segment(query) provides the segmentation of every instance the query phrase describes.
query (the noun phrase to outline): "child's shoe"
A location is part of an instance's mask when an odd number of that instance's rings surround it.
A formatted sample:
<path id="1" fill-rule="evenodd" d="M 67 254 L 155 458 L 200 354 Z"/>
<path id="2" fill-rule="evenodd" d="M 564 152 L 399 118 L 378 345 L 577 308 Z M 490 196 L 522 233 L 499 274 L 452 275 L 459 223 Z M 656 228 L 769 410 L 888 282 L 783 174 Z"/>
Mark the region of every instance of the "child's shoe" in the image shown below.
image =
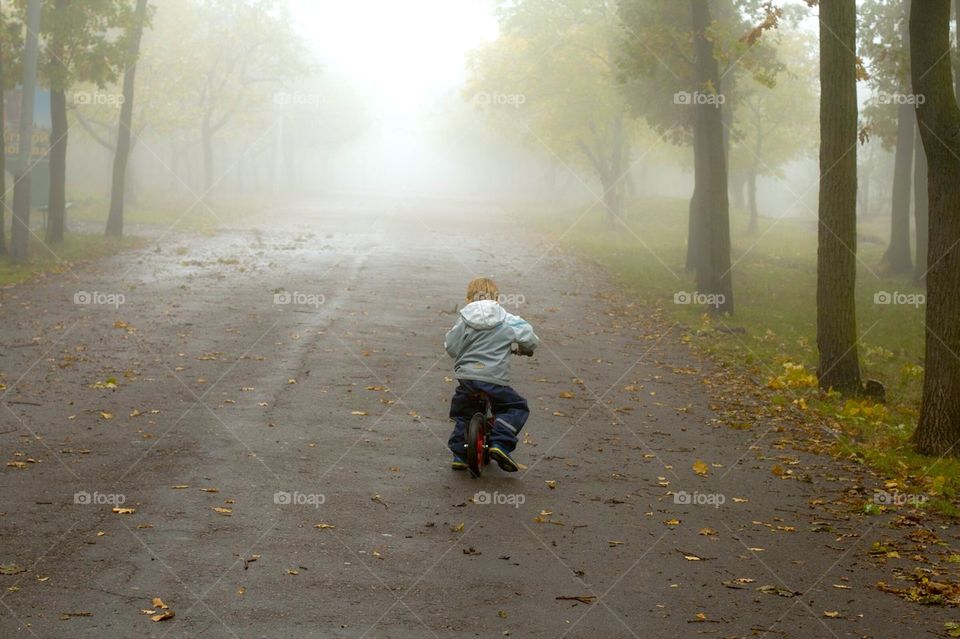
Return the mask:
<path id="1" fill-rule="evenodd" d="M 516 472 L 520 469 L 515 461 L 514 461 L 507 452 L 496 445 L 491 445 L 489 448 L 489 455 L 497 463 L 501 470 L 508 472 Z"/>
<path id="2" fill-rule="evenodd" d="M 455 454 L 451 463 L 451 469 L 461 471 L 468 468 L 467 462 L 462 458 L 456 455 Z"/>

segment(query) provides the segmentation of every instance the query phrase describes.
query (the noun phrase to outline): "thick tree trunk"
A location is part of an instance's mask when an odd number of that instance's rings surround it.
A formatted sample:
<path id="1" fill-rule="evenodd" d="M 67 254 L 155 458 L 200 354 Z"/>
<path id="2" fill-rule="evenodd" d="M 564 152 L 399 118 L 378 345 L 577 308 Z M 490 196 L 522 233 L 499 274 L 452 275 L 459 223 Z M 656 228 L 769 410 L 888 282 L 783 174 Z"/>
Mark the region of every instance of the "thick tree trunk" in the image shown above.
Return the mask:
<path id="1" fill-rule="evenodd" d="M 914 205 L 916 257 L 914 276 L 915 280 L 922 283 L 927 275 L 928 261 L 929 229 L 928 161 L 924 149 L 922 136 L 916 136 L 914 174 Z"/>
<path id="2" fill-rule="evenodd" d="M 857 238 L 856 233 L 857 173 L 857 124 L 858 114 L 856 81 L 856 0 L 820 0 L 820 71 L 821 93 L 820 125 L 821 133 L 817 289 L 817 341 L 819 353 L 818 375 L 820 387 L 848 393 L 862 392 L 858 354 L 855 299 Z"/>
<path id="3" fill-rule="evenodd" d="M 39 51 L 38 35 L 41 22 L 41 0 L 29 0 L 27 6 L 26 32 L 23 58 L 21 82 L 22 92 L 21 96 L 18 158 L 14 183 L 13 206 L 13 216 L 11 228 L 11 256 L 14 262 L 19 264 L 26 263 L 29 258 L 29 247 L 31 200 L 31 157 L 35 90 Z"/>
<path id="4" fill-rule="evenodd" d="M 913 86 L 918 95 L 925 95 L 925 101 L 917 106 L 919 128 L 928 163 L 929 213 L 929 250 L 927 280 L 925 366 L 920 417 L 913 439 L 918 452 L 933 455 L 960 455 L 960 362 L 956 355 L 960 350 L 960 298 L 957 293 L 960 289 L 960 184 L 960 139 L 956 136 L 960 126 L 960 112 L 952 83 L 950 55 L 950 0 L 923 0 L 923 11 L 913 11 L 910 19 Z"/>
<path id="5" fill-rule="evenodd" d="M 7 255 L 5 232 L 6 188 L 6 168 L 5 117 L 3 93 L 3 87 L 5 86 L 4 73 L 4 57 L 5 51 L 0 40 L 0 148 L 0 183 L 0 255 Z M 5 24 L 2 12 L 0 12 L 0 34 L 5 28 Z"/>
<path id="6" fill-rule="evenodd" d="M 957 35 L 958 33 L 957 42 L 958 49 L 960 49 L 960 0 L 954 0 L 954 24 Z M 953 70 L 954 76 L 954 88 L 956 99 L 960 102 L 960 65 L 956 65 Z"/>
<path id="7" fill-rule="evenodd" d="M 912 176 L 913 168 L 914 141 L 916 121 L 913 105 L 903 104 L 899 107 L 891 206 L 891 221 L 890 242 L 882 260 L 892 274 L 910 273 L 913 269 L 910 228 Z"/>
<path id="8" fill-rule="evenodd" d="M 65 188 L 66 184 L 66 164 L 68 133 L 68 127 L 65 89 L 51 89 L 50 98 L 52 127 L 50 137 L 50 148 L 49 157 L 50 179 L 46 239 L 50 243 L 58 243 L 63 241 L 64 237 L 66 210 Z"/>
<path id="9" fill-rule="evenodd" d="M 712 302 L 708 309 L 712 313 L 733 313 L 734 305 L 730 256 L 730 242 L 727 164 L 724 143 L 723 106 L 718 99 L 715 104 L 704 101 L 693 106 L 697 113 L 695 124 L 698 131 L 695 135 L 695 180 L 699 185 L 696 201 L 699 211 L 696 216 L 702 225 L 703 237 L 699 243 L 703 254 L 696 259 L 698 293 L 712 296 Z M 712 44 L 705 35 L 711 23 L 709 0 L 691 0 L 697 75 L 697 89 L 702 92 L 714 91 L 717 95 L 721 94 L 719 70 Z"/>
<path id="10" fill-rule="evenodd" d="M 123 219 L 127 180 L 127 169 L 130 153 L 135 82 L 137 61 L 147 7 L 147 0 L 137 0 L 135 18 L 128 51 L 128 65 L 124 74 L 123 89 L 124 100 L 121 109 L 118 127 L 117 146 L 114 158 L 110 207 L 105 235 L 119 237 L 123 235 Z"/>

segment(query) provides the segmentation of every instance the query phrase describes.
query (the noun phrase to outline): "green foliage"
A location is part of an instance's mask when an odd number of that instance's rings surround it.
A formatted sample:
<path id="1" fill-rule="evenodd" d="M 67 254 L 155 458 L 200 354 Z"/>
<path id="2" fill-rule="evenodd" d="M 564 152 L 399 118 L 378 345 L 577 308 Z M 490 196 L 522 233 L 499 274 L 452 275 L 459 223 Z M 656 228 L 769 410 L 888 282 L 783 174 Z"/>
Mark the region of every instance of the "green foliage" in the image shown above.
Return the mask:
<path id="1" fill-rule="evenodd" d="M 541 0 L 502 0 L 497 3 L 497 13 L 501 26 L 501 37 L 472 54 L 468 63 L 470 75 L 464 94 L 489 116 L 500 129 L 563 162 L 580 168 L 595 169 L 595 161 L 612 156 L 622 124 L 624 138 L 635 141 L 642 136 L 642 130 L 634 124 L 622 122 L 626 106 L 618 88 L 616 59 L 621 27 L 613 3 L 579 0 L 559 4 Z"/>
<path id="2" fill-rule="evenodd" d="M 775 45 L 777 57 L 787 60 L 775 84 L 769 86 L 750 77 L 743 78 L 738 89 L 739 100 L 736 105 L 733 121 L 731 164 L 732 171 L 744 170 L 753 166 L 759 174 L 777 176 L 780 167 L 802 154 L 815 152 L 818 135 L 817 91 L 811 80 L 818 73 L 816 43 L 812 38 L 796 33 L 773 35 L 771 39 Z"/>
<path id="3" fill-rule="evenodd" d="M 50 89 L 66 90 L 78 82 L 90 82 L 101 88 L 115 81 L 122 74 L 126 60 L 126 47 L 122 34 L 132 18 L 132 7 L 128 0 L 85 0 L 81 2 L 71 2 L 67 0 L 44 0 L 42 4 L 40 37 L 42 42 L 40 66 L 41 81 Z M 26 11 L 26 0 L 17 0 L 20 11 Z"/>
<path id="4" fill-rule="evenodd" d="M 910 68 L 909 53 L 901 36 L 907 20 L 905 0 L 865 0 L 858 9 L 858 41 L 859 52 L 869 73 L 868 85 L 874 94 L 862 109 L 862 116 L 871 136 L 878 137 L 886 148 L 890 148 L 895 144 L 897 128 L 897 105 L 884 97 L 908 93 L 910 85 Z"/>
<path id="5" fill-rule="evenodd" d="M 619 10 L 623 27 L 618 63 L 619 77 L 633 113 L 644 118 L 653 129 L 674 143 L 690 144 L 694 110 L 674 99 L 678 93 L 722 93 L 726 108 L 734 108 L 741 98 L 739 87 L 747 77 L 760 86 L 773 86 L 784 67 L 764 33 L 775 30 L 784 16 L 768 4 L 752 0 L 711 3 L 714 23 L 707 33 L 720 66 L 721 87 L 696 87 L 690 11 L 689 3 L 670 0 L 619 0 Z"/>

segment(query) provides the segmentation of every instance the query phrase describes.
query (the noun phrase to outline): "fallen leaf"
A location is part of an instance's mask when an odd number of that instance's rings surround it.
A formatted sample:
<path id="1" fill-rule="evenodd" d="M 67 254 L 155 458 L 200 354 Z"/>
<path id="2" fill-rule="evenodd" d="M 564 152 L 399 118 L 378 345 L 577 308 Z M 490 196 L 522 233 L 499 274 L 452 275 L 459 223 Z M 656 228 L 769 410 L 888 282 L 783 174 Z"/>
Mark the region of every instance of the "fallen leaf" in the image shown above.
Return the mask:
<path id="1" fill-rule="evenodd" d="M 695 473 L 700 476 L 706 476 L 709 471 L 709 465 L 701 460 L 696 460 L 692 467 Z"/>
<path id="2" fill-rule="evenodd" d="M 232 509 L 224 507 L 213 507 L 213 510 L 218 513 L 222 515 L 229 516 L 232 514 Z"/>
<path id="3" fill-rule="evenodd" d="M 116 507 L 112 508 L 112 512 L 118 514 L 134 514 L 137 510 L 134 508 Z"/>
<path id="4" fill-rule="evenodd" d="M 5 575 L 13 575 L 21 573 L 26 572 L 26 569 L 16 564 L 0 564 L 0 574 Z"/>

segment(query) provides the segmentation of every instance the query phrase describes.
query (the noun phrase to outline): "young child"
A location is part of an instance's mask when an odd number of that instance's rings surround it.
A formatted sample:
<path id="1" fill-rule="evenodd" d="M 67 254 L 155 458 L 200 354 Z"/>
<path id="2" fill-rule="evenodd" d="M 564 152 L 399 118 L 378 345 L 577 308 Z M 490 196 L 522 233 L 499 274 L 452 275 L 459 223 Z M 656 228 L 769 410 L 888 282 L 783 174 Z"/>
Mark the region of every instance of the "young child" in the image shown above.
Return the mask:
<path id="1" fill-rule="evenodd" d="M 469 282 L 466 295 L 467 304 L 460 312 L 459 317 L 453 328 L 445 336 L 445 350 L 455 361 L 455 375 L 459 383 L 451 401 L 450 416 L 456 424 L 447 444 L 453 453 L 452 469 L 466 470 L 465 451 L 465 431 L 470 419 L 478 409 L 477 390 L 488 394 L 497 420 L 491 432 L 489 454 L 502 470 L 515 473 L 519 468 L 510 455 L 516 446 L 518 434 L 529 416 L 527 401 L 509 386 L 511 347 L 515 342 L 525 354 L 531 354 L 539 344 L 539 339 L 528 322 L 505 311 L 498 302 L 499 293 L 496 284 L 488 278 L 476 278 Z"/>

